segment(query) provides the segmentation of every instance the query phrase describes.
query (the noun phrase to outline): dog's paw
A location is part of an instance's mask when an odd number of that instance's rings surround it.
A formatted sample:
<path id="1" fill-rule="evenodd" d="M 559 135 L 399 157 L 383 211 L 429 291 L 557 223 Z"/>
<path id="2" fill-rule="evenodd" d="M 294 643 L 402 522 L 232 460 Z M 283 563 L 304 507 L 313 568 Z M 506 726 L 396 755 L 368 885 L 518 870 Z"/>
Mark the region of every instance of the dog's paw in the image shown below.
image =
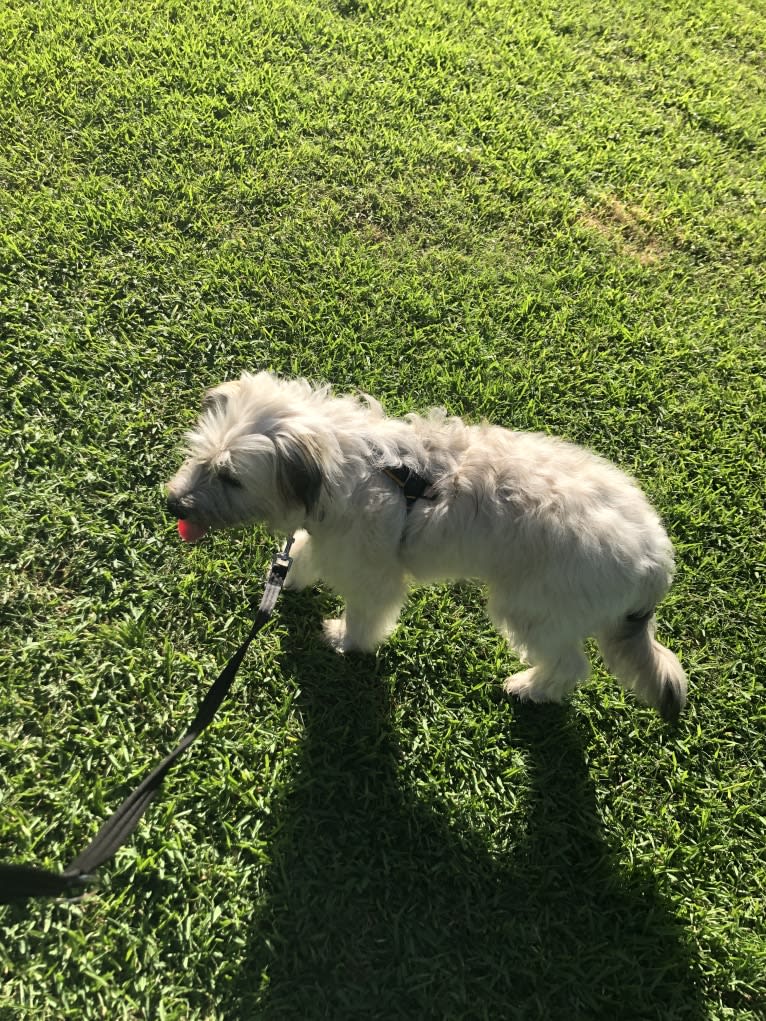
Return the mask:
<path id="1" fill-rule="evenodd" d="M 345 622 L 343 618 L 337 618 L 335 619 L 328 619 L 323 622 L 323 636 L 325 643 L 339 653 L 344 653 L 351 648 L 348 642 Z"/>
<path id="2" fill-rule="evenodd" d="M 520 701 L 528 701 L 538 703 L 543 703 L 552 701 L 549 693 L 539 687 L 536 682 L 539 678 L 535 668 L 530 668 L 507 677 L 501 686 L 506 694 L 514 697 Z"/>

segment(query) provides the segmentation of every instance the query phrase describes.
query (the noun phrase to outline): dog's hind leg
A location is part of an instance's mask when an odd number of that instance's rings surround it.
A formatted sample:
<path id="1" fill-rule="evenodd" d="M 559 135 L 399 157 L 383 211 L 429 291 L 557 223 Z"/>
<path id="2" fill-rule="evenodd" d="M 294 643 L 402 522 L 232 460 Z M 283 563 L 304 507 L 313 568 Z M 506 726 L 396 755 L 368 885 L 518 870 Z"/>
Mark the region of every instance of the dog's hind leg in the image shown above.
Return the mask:
<path id="1" fill-rule="evenodd" d="M 530 664 L 529 668 L 506 678 L 503 684 L 503 691 L 520 699 L 538 702 L 558 702 L 590 675 L 590 664 L 583 651 L 581 638 L 570 628 L 568 632 L 546 614 L 532 617 L 519 606 L 509 602 L 504 593 L 490 590 L 487 610 L 491 620 L 522 660 Z"/>
<path id="2" fill-rule="evenodd" d="M 590 665 L 578 642 L 553 648 L 549 647 L 542 651 L 527 646 L 526 657 L 531 664 L 529 668 L 507 678 L 503 684 L 503 691 L 522 700 L 528 700 L 536 702 L 558 702 L 573 690 L 579 682 L 587 679 L 590 673 Z"/>

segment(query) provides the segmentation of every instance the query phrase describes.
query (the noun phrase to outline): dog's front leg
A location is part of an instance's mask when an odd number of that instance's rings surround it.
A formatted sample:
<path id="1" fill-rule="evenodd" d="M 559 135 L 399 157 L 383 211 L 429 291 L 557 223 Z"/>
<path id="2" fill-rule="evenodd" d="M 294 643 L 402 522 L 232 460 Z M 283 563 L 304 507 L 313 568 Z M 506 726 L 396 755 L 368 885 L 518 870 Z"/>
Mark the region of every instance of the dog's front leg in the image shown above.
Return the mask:
<path id="1" fill-rule="evenodd" d="M 347 606 L 342 617 L 324 621 L 324 637 L 328 644 L 340 653 L 354 650 L 366 652 L 373 651 L 391 632 L 395 626 L 406 595 L 406 586 L 403 577 L 377 574 L 355 579 L 360 583 L 342 593 Z"/>
<path id="2" fill-rule="evenodd" d="M 320 579 L 320 573 L 315 563 L 311 538 L 307 531 L 301 529 L 296 531 L 290 553 L 293 560 L 284 585 L 285 590 L 300 591 L 317 583 Z"/>

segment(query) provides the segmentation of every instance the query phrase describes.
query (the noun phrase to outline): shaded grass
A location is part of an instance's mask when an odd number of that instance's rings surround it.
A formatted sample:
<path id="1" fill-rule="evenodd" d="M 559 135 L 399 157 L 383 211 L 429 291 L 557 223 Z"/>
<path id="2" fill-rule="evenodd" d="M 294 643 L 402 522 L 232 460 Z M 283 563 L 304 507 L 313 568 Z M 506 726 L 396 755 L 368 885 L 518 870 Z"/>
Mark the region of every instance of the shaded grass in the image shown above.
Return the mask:
<path id="1" fill-rule="evenodd" d="M 192 712 L 205 680 L 241 636 L 269 540 L 258 531 L 181 551 L 161 513 L 161 490 L 204 387 L 245 368 L 268 366 L 374 392 L 394 413 L 439 402 L 451 411 L 584 441 L 635 473 L 660 509 L 679 551 L 679 580 L 661 612 L 661 629 L 692 675 L 691 705 L 677 731 L 668 731 L 600 672 L 567 708 L 528 712 L 497 701 L 494 682 L 513 666 L 469 586 L 414 595 L 398 634 L 375 658 L 336 660 L 316 640 L 325 595 L 292 599 L 250 659 L 238 699 L 181 769 L 93 898 L 4 911 L 2 1014 L 8 1017 L 332 1017 L 761 1018 L 764 1008 L 764 533 L 764 12 L 761 5 L 526 3 L 185 3 L 82 4 L 9 2 L 0 14 L 10 56 L 0 68 L 0 302 L 3 341 L 2 496 L 2 844 L 5 856 L 61 865 L 87 841 L 144 763 L 168 747 Z"/>

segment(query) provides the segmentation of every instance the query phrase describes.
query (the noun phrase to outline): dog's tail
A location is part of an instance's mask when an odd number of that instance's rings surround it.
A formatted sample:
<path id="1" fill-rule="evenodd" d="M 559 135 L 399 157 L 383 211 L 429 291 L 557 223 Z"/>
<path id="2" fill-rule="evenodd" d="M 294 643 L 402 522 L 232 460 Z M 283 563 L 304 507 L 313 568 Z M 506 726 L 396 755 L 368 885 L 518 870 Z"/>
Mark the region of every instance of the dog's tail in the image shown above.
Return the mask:
<path id="1" fill-rule="evenodd" d="M 598 642 L 607 665 L 625 687 L 631 688 L 641 700 L 657 709 L 666 721 L 676 722 L 686 702 L 687 680 L 684 670 L 674 654 L 655 639 L 655 620 L 653 610 L 643 614 L 629 614 L 612 632 L 598 635 Z"/>

